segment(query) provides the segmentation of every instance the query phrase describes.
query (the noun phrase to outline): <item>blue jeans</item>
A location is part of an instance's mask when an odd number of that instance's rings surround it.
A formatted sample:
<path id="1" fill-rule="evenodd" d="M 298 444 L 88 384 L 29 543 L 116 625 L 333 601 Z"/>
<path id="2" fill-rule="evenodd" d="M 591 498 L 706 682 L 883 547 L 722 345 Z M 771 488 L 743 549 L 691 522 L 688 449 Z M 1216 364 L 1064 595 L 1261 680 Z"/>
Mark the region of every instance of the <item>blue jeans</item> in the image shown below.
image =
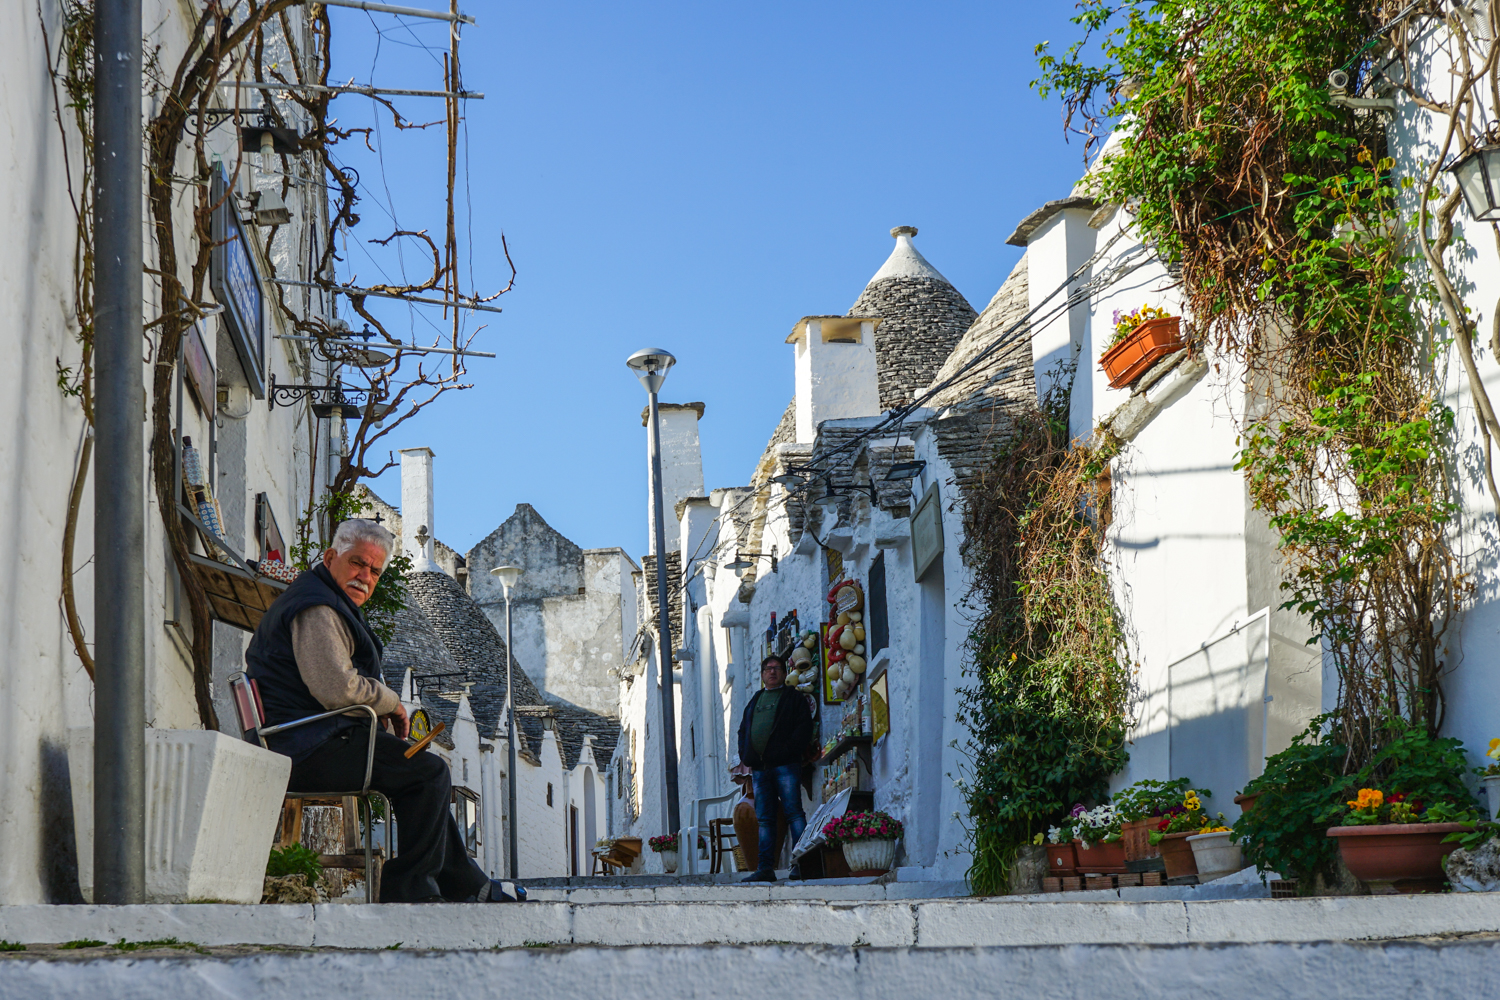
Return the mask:
<path id="1" fill-rule="evenodd" d="M 793 763 L 752 771 L 752 779 L 756 816 L 759 828 L 759 844 L 758 871 L 774 870 L 777 824 L 778 801 L 787 820 L 791 842 L 794 846 L 802 836 L 806 823 L 801 801 L 800 777 L 801 765 Z"/>

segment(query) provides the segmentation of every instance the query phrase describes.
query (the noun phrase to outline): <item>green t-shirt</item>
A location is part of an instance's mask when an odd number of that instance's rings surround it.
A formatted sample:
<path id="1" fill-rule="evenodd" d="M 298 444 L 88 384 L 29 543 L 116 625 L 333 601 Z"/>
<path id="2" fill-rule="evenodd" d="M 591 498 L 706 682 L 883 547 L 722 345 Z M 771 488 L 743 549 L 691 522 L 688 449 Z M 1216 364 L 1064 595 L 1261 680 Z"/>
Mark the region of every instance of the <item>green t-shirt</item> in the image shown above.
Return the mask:
<path id="1" fill-rule="evenodd" d="M 750 741 L 757 754 L 764 754 L 774 728 L 776 713 L 779 702 L 785 687 L 763 690 L 756 702 L 750 728 Z"/>

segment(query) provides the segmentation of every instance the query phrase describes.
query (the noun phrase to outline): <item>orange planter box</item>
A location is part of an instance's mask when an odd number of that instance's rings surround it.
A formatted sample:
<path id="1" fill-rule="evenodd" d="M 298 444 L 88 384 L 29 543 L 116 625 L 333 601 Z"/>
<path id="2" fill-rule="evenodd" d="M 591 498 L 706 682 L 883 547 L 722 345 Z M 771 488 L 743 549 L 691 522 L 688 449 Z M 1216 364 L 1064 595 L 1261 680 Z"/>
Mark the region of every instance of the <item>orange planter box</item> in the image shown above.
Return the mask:
<path id="1" fill-rule="evenodd" d="M 1149 844 L 1149 833 L 1156 829 L 1160 821 L 1157 817 L 1150 817 L 1139 820 L 1122 823 L 1122 843 L 1124 847 L 1124 854 L 1127 861 L 1139 861 L 1160 857 L 1160 849 Z"/>
<path id="2" fill-rule="evenodd" d="M 1109 377 L 1110 388 L 1121 388 L 1133 382 L 1157 361 L 1185 347 L 1180 328 L 1180 317 L 1164 317 L 1146 321 L 1101 356 L 1100 366 Z"/>

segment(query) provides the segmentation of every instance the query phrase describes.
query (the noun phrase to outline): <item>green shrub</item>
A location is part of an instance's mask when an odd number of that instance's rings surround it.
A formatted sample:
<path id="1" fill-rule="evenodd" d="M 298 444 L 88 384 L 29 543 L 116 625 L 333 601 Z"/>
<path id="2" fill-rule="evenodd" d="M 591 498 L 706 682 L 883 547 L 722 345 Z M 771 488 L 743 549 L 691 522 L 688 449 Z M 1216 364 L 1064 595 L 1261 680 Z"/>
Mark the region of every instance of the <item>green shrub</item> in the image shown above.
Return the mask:
<path id="1" fill-rule="evenodd" d="M 281 877 L 305 874 L 308 886 L 315 886 L 323 875 L 323 868 L 316 853 L 301 844 L 292 844 L 283 848 L 273 849 L 269 856 L 266 871 L 267 877 Z"/>
<path id="2" fill-rule="evenodd" d="M 1342 774 L 1348 749 L 1325 736 L 1326 725 L 1334 716 L 1319 716 L 1282 751 L 1266 759 L 1263 774 L 1251 781 L 1243 791 L 1261 796 L 1233 825 L 1234 836 L 1242 845 L 1246 859 L 1263 873 L 1278 872 L 1284 877 L 1298 879 L 1310 890 L 1313 877 L 1320 873 L 1331 879 L 1337 852 L 1337 843 L 1325 833 L 1348 796 L 1354 777 Z"/>

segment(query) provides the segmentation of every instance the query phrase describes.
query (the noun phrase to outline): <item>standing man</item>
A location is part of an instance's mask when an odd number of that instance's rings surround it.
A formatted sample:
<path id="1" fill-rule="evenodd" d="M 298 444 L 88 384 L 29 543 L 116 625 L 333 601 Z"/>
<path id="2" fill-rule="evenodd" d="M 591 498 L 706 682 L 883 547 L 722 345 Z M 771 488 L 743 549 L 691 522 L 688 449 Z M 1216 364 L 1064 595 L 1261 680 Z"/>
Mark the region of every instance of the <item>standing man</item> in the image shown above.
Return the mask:
<path id="1" fill-rule="evenodd" d="M 397 693 L 381 682 L 382 645 L 359 610 L 372 594 L 394 546 L 394 535 L 373 521 L 352 518 L 341 523 L 319 565 L 299 576 L 265 612 L 246 652 L 247 672 L 258 684 L 268 725 L 282 724 L 348 706 L 370 705 L 390 730 L 377 732 L 370 786 L 389 797 L 397 822 L 398 856 L 383 864 L 380 902 L 498 902 L 514 900 L 470 859 L 450 808 L 451 786 L 448 764 L 427 750 L 406 758 L 408 717 Z M 289 787 L 301 792 L 346 791 L 362 786 L 368 750 L 368 714 L 359 713 L 328 718 L 265 737 L 269 749 L 293 758 Z"/>
<path id="2" fill-rule="evenodd" d="M 806 822 L 801 802 L 800 775 L 804 753 L 812 737 L 813 720 L 805 699 L 799 692 L 784 687 L 786 672 L 783 660 L 773 654 L 764 659 L 761 666 L 763 688 L 754 695 L 745 709 L 738 732 L 740 760 L 751 769 L 759 837 L 757 870 L 742 881 L 749 882 L 776 882 L 774 870 L 778 803 L 785 814 L 793 846 L 801 838 Z M 790 878 L 800 879 L 799 866 L 793 865 Z"/>

